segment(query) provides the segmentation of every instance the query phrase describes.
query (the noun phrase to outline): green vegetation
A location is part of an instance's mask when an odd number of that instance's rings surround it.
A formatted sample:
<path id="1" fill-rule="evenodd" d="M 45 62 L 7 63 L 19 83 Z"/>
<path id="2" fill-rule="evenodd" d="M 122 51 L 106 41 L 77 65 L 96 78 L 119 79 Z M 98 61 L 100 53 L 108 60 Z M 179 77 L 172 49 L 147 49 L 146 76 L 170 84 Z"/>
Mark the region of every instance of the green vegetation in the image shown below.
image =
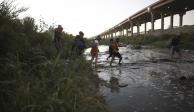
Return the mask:
<path id="1" fill-rule="evenodd" d="M 53 45 L 51 33 L 52 29 L 43 32 L 38 31 L 38 27 L 35 23 L 33 18 L 29 17 L 22 19 L 18 19 L 18 14 L 26 10 L 25 8 L 21 8 L 17 9 L 13 6 L 11 2 L 6 2 L 4 1 L 0 3 L 0 89 L 0 112 L 102 112 L 106 111 L 104 104 L 103 99 L 98 93 L 98 77 L 94 74 L 90 65 L 83 57 L 71 56 L 71 45 L 73 40 L 73 36 L 65 33 L 63 35 L 63 53 L 59 55 Z"/>
<path id="2" fill-rule="evenodd" d="M 176 35 L 168 35 L 164 34 L 166 35 L 155 36 L 147 35 L 143 35 L 132 37 L 120 37 L 120 41 L 123 43 L 127 44 L 131 44 L 133 47 L 134 48 L 138 49 L 141 48 L 142 45 L 151 46 L 157 48 L 167 48 L 169 43 L 170 39 Z M 181 48 L 188 49 L 194 49 L 194 33 L 190 34 L 186 34 L 182 33 L 181 36 Z M 104 39 L 102 43 L 108 45 L 109 41 L 109 39 Z"/>

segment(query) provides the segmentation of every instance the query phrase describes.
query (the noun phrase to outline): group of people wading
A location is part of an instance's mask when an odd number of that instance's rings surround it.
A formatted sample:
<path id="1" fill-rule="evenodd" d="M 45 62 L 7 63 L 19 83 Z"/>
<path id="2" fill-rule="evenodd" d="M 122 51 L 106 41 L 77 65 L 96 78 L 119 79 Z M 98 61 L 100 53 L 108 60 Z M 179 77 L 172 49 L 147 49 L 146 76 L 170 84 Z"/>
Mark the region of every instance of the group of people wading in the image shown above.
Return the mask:
<path id="1" fill-rule="evenodd" d="M 117 64 L 121 65 L 122 56 L 121 55 L 119 52 L 119 47 L 123 47 L 125 45 L 120 44 L 119 39 L 120 38 L 116 38 L 114 41 L 113 37 L 111 40 L 110 38 L 109 49 L 109 57 L 108 55 L 107 60 L 111 57 L 110 65 L 112 66 L 113 61 L 115 58 L 115 57 L 119 58 L 119 63 Z M 81 31 L 80 31 L 78 36 L 77 34 L 72 45 L 72 51 L 75 51 L 76 55 L 81 55 L 86 47 L 86 46 L 83 36 L 84 38 L 84 33 Z M 92 63 L 95 58 L 95 65 L 96 65 L 98 60 L 99 46 L 99 41 L 102 39 L 100 38 L 102 37 L 98 36 L 92 41 L 91 46 L 91 52 L 90 50 L 91 57 L 91 61 Z M 60 53 L 62 48 L 62 44 L 61 42 L 63 27 L 61 25 L 57 25 L 59 26 L 54 30 L 54 44 L 58 52 Z M 179 55 L 179 57 L 181 57 L 181 53 L 179 48 L 180 42 L 180 35 L 178 35 L 171 39 L 169 46 L 171 49 L 171 59 L 176 51 Z"/>
<path id="2" fill-rule="evenodd" d="M 112 65 L 112 63 L 115 57 L 118 57 L 119 59 L 119 64 L 121 64 L 122 57 L 120 53 L 119 52 L 119 47 L 121 47 L 121 44 L 119 42 L 119 38 L 114 39 L 116 40 L 110 39 L 109 50 L 109 56 L 107 57 L 107 61 L 111 56 L 112 58 L 110 62 L 110 65 Z M 71 51 L 75 51 L 76 55 L 80 55 L 85 51 L 83 50 L 87 47 L 86 46 L 83 36 L 84 38 L 84 34 L 81 30 L 79 33 L 79 35 L 76 35 L 74 41 L 72 45 L 72 47 Z M 59 53 L 61 52 L 62 48 L 62 37 L 63 27 L 60 25 L 59 24 L 57 28 L 55 28 L 54 33 L 54 40 L 53 38 L 54 45 L 58 52 Z M 98 36 L 92 41 L 91 45 L 91 49 L 90 51 L 91 57 L 91 61 L 92 63 L 95 58 L 95 66 L 97 63 L 98 59 L 99 47 L 98 49 L 99 45 L 99 41 L 102 39 L 100 38 L 102 37 Z"/>
<path id="3" fill-rule="evenodd" d="M 113 61 L 115 58 L 116 57 L 120 58 L 119 59 L 119 63 L 117 64 L 121 65 L 122 56 L 121 55 L 119 52 L 119 47 L 123 47 L 124 46 L 120 44 L 119 39 L 120 38 L 116 38 L 114 41 L 114 39 L 110 39 L 109 48 L 109 56 L 107 57 L 107 61 L 110 57 L 112 58 L 110 62 L 111 67 L 113 62 Z M 91 49 L 90 53 L 92 57 L 91 60 L 92 62 L 94 59 L 95 57 L 95 65 L 97 64 L 98 56 L 99 48 L 98 50 L 99 41 L 101 40 L 100 36 L 96 36 L 98 37 L 92 42 Z"/>

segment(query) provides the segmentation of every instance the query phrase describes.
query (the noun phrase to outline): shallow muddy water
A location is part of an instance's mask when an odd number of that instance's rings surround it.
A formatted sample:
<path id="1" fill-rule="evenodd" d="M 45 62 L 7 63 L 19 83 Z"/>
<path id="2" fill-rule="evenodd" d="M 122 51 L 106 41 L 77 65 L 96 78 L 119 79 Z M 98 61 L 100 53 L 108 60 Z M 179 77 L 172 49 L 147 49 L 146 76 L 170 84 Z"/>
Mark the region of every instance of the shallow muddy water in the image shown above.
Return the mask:
<path id="1" fill-rule="evenodd" d="M 110 58 L 107 62 L 106 58 L 110 55 L 107 52 L 109 46 L 100 46 L 99 60 L 96 68 L 95 66 L 94 69 L 98 75 L 101 80 L 100 87 L 100 92 L 104 97 L 106 101 L 107 106 L 110 112 L 194 112 L 194 55 L 190 53 L 184 53 L 183 59 L 170 59 L 168 50 L 150 49 L 146 49 L 134 50 L 130 48 L 130 46 L 120 48 L 119 52 L 121 53 L 123 58 L 122 65 L 118 65 L 118 59 L 114 60 L 113 66 L 109 66 Z M 91 58 L 88 54 L 90 50 L 89 48 L 85 53 L 88 60 Z"/>

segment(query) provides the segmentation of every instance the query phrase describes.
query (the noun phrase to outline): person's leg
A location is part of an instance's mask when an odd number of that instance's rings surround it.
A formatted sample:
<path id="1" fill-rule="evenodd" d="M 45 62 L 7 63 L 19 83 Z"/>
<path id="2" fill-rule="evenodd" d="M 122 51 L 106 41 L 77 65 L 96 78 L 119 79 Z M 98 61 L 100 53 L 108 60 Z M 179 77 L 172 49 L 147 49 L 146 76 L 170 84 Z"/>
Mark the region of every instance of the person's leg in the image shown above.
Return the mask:
<path id="1" fill-rule="evenodd" d="M 93 52 L 91 52 L 91 63 L 92 63 L 95 57 Z"/>
<path id="2" fill-rule="evenodd" d="M 176 51 L 179 56 L 180 59 L 182 56 L 181 52 L 178 46 L 176 49 Z"/>
<path id="3" fill-rule="evenodd" d="M 171 60 L 173 58 L 175 51 L 175 47 L 173 45 L 171 48 Z"/>
<path id="4" fill-rule="evenodd" d="M 115 56 L 116 55 L 112 54 L 112 58 L 110 62 L 110 66 L 112 66 L 112 63 L 115 57 Z"/>
<path id="5" fill-rule="evenodd" d="M 119 59 L 119 64 L 121 64 L 122 57 L 120 53 L 118 51 L 117 56 Z"/>
<path id="6" fill-rule="evenodd" d="M 107 61 L 111 56 L 112 58 L 112 53 L 111 52 L 107 58 Z"/>
<path id="7" fill-rule="evenodd" d="M 94 59 L 93 55 L 90 61 L 92 62 L 90 63 L 92 63 Z"/>
<path id="8" fill-rule="evenodd" d="M 96 54 L 95 59 L 95 65 L 97 65 L 98 59 L 98 54 Z"/>

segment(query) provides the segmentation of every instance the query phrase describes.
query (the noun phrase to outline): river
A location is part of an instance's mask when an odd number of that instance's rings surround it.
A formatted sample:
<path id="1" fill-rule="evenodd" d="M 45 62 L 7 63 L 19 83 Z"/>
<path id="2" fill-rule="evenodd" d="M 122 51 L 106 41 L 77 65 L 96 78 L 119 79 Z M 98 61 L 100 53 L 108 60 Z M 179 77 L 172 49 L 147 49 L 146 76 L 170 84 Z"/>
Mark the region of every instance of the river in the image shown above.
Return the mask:
<path id="1" fill-rule="evenodd" d="M 103 46 L 103 45 L 98 48 L 100 49 L 99 58 L 97 65 L 94 69 L 98 75 L 101 80 L 100 87 L 100 93 L 104 96 L 107 106 L 108 110 L 111 112 L 194 112 L 194 55 L 189 51 L 183 51 L 183 59 L 169 59 L 169 51 L 164 49 L 133 49 L 129 46 L 119 48 L 119 52 L 121 53 L 123 58 L 122 65 L 118 65 L 118 59 L 114 60 L 114 62 L 112 66 L 109 65 L 110 59 L 107 61 L 106 59 L 108 55 L 108 46 Z M 85 53 L 87 60 L 91 60 L 89 54 L 90 49 L 87 49 Z"/>

